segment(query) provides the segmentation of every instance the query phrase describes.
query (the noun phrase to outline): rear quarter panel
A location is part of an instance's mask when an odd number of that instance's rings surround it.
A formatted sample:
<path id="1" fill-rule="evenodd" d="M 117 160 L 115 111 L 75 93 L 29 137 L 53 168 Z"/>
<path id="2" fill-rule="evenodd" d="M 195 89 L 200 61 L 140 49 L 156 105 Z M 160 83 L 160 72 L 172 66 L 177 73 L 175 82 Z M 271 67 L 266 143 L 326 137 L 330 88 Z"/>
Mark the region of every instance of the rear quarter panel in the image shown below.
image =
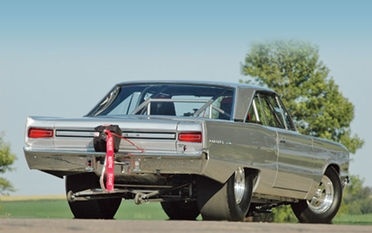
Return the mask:
<path id="1" fill-rule="evenodd" d="M 260 192 L 269 193 L 275 177 L 276 169 L 277 150 L 276 141 L 276 133 L 266 129 L 260 125 L 247 123 L 220 121 L 206 121 L 206 132 L 207 136 L 206 140 L 209 157 L 208 166 L 204 174 L 222 182 L 226 181 L 233 173 L 238 166 L 243 167 L 256 169 L 260 171 L 259 180 L 255 189 Z"/>

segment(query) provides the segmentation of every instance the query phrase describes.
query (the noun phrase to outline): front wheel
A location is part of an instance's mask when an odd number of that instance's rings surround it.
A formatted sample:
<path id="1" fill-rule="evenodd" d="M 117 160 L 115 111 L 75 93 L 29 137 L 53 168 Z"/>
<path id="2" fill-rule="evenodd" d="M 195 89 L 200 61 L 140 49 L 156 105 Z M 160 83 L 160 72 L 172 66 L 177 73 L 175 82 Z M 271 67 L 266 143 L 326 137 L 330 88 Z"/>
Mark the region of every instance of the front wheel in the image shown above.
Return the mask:
<path id="1" fill-rule="evenodd" d="M 201 214 L 204 220 L 218 220 L 239 221 L 243 221 L 249 209 L 252 194 L 253 176 L 245 171 L 244 168 L 238 168 L 225 184 L 221 184 L 209 179 L 201 179 L 198 184 L 198 203 Z"/>
<path id="2" fill-rule="evenodd" d="M 70 209 L 73 214 L 75 218 L 84 219 L 112 219 L 116 213 L 119 207 L 121 202 L 121 198 L 113 198 L 109 199 L 94 199 L 86 201 L 70 201 L 68 202 Z M 81 173 L 83 174 L 71 175 L 66 177 L 66 183 L 65 181 L 66 189 L 66 195 L 71 191 L 75 193 L 81 191 L 88 189 L 100 188 L 99 179 L 97 175 L 93 173 Z"/>
<path id="3" fill-rule="evenodd" d="M 294 213 L 300 222 L 305 223 L 331 223 L 332 219 L 336 215 L 341 203 L 342 197 L 342 186 L 337 172 L 333 168 L 329 168 L 325 173 L 322 178 L 317 190 L 312 199 L 308 200 L 303 200 L 299 202 L 292 205 L 292 209 Z"/>

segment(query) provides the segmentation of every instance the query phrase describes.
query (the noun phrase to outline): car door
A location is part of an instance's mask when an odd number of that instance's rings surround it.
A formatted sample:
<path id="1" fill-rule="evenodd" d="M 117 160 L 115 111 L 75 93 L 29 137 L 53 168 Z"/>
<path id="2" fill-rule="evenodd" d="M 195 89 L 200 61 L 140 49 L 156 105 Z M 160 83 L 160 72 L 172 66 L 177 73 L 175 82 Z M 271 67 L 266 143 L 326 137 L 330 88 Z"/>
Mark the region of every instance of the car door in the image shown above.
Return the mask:
<path id="1" fill-rule="evenodd" d="M 298 191 L 306 193 L 310 188 L 313 182 L 312 177 L 313 170 L 314 166 L 314 161 L 312 147 L 312 138 L 301 135 L 299 133 L 282 129 L 278 129 L 278 161 L 277 166 L 278 166 L 276 178 L 274 183 L 274 187 L 280 189 L 284 189 L 290 191 Z"/>
<path id="2" fill-rule="evenodd" d="M 279 98 L 275 93 L 269 92 L 260 92 L 256 94 L 256 111 L 260 119 L 259 120 L 262 124 L 276 132 L 277 140 L 277 166 L 276 175 L 273 184 L 273 188 L 277 189 L 278 193 L 286 192 L 286 193 L 295 197 L 301 196 L 301 193 L 306 194 L 312 184 L 310 176 L 313 165 L 312 156 L 312 139 L 309 137 L 301 135 L 296 131 L 292 121 L 288 113 L 283 106 Z"/>

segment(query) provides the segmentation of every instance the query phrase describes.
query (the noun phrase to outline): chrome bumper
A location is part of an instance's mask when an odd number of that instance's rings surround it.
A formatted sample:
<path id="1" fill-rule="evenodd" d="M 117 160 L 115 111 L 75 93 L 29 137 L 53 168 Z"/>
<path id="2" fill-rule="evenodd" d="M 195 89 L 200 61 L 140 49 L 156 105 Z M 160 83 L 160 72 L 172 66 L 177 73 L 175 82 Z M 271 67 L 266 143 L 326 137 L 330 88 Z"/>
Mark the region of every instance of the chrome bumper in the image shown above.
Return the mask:
<path id="1" fill-rule="evenodd" d="M 180 154 L 154 153 L 141 152 L 133 153 L 126 153 L 120 152 L 115 155 L 115 176 L 122 176 L 140 174 L 202 174 L 206 164 L 206 155 L 201 152 L 196 153 L 179 155 Z M 85 172 L 94 172 L 98 175 L 100 175 L 102 170 L 105 154 L 100 152 L 57 151 L 49 151 L 24 148 L 25 157 L 30 169 L 35 169 L 47 172 L 61 177 L 67 175 Z"/>

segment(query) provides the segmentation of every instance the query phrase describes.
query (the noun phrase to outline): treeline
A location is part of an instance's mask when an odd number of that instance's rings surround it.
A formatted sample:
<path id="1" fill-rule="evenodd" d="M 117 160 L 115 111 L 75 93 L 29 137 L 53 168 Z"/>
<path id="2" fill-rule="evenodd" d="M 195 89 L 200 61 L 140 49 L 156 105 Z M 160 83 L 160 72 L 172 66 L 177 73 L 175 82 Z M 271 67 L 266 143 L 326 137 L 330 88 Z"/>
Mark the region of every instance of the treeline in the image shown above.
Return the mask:
<path id="1" fill-rule="evenodd" d="M 352 215 L 361 214 L 367 214 L 372 213 L 372 187 L 367 187 L 363 185 L 364 180 L 357 176 L 351 176 L 350 183 L 344 188 L 343 202 L 339 211 L 339 214 L 354 214 Z"/>

